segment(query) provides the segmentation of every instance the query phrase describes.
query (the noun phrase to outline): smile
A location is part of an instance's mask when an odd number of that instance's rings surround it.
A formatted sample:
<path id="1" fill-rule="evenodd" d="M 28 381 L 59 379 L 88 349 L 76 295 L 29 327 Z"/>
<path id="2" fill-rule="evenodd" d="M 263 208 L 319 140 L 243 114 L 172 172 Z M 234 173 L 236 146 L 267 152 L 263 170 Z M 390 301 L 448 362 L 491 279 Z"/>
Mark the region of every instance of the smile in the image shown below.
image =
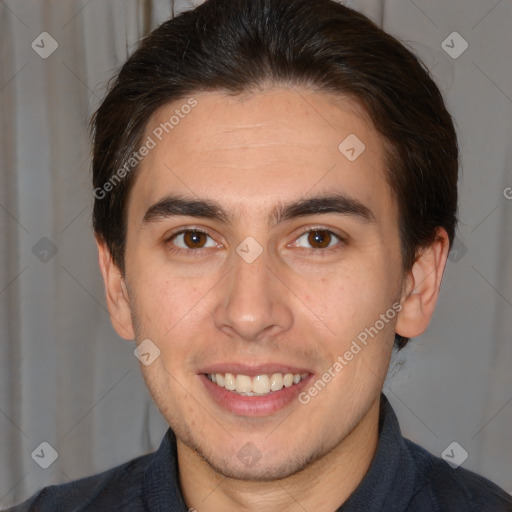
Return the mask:
<path id="1" fill-rule="evenodd" d="M 234 393 L 244 396 L 262 396 L 271 394 L 284 388 L 292 387 L 308 376 L 308 374 L 277 373 L 257 375 L 253 377 L 241 374 L 225 373 L 213 373 L 211 374 L 205 374 L 207 378 L 218 386 Z"/>

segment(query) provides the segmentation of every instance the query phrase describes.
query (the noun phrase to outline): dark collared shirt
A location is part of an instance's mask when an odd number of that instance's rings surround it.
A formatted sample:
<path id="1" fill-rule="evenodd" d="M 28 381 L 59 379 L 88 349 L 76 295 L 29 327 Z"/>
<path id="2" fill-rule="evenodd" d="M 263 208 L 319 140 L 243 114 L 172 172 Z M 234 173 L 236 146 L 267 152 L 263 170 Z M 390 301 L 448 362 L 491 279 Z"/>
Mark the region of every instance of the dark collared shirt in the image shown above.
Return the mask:
<path id="1" fill-rule="evenodd" d="M 503 490 L 483 477 L 462 468 L 453 469 L 443 460 L 434 456 L 416 444 L 402 437 L 396 416 L 386 397 L 382 394 L 379 427 L 379 440 L 374 458 L 364 479 L 344 504 L 339 507 L 339 512 L 512 512 L 512 497 Z M 121 512 L 188 512 L 178 482 L 176 442 L 173 432 L 169 428 L 157 452 L 140 457 L 97 475 L 61 485 L 46 487 L 24 503 L 9 509 L 9 512 Z"/>

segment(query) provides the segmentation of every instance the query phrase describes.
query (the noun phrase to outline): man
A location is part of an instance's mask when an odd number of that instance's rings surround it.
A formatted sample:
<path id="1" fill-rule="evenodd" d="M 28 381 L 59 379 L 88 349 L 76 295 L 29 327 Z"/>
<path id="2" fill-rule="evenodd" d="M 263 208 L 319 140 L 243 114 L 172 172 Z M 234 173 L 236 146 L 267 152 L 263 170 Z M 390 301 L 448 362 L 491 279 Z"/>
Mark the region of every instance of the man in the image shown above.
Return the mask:
<path id="1" fill-rule="evenodd" d="M 350 512 L 512 511 L 512 499 L 490 481 L 461 468 L 455 469 L 401 436 L 394 412 L 382 391 L 394 341 L 400 348 L 425 330 L 433 314 L 456 225 L 458 156 L 456 134 L 440 93 L 420 63 L 401 44 L 358 13 L 330 0 L 211 0 L 157 28 L 126 63 L 94 118 L 94 226 L 110 316 L 120 337 L 137 340 L 137 353 L 148 389 L 170 427 L 158 451 L 93 477 L 45 489 L 13 510 L 62 511 L 291 511 Z"/>

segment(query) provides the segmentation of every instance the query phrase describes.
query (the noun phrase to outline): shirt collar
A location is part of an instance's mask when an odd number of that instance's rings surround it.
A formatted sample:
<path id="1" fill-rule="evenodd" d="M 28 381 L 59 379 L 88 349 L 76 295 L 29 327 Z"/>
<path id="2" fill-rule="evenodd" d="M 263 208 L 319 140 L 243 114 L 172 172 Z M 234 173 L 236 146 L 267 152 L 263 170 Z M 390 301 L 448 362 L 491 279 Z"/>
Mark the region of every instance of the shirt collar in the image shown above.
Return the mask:
<path id="1" fill-rule="evenodd" d="M 377 448 L 371 464 L 363 480 L 342 506 L 338 510 L 338 512 L 354 512 L 362 510 L 366 512 L 380 512 L 384 510 L 392 510 L 398 512 L 405 510 L 412 497 L 415 481 L 415 464 L 400 430 L 397 418 L 386 396 L 382 393 L 380 402 L 379 437 Z M 178 475 L 176 441 L 173 431 L 169 428 L 144 476 L 143 490 L 147 508 L 152 512 L 182 512 L 188 510 L 180 490 Z"/>
<path id="2" fill-rule="evenodd" d="M 381 393 L 379 425 L 379 438 L 377 448 L 370 466 L 363 480 L 337 512 L 354 512 L 362 510 L 366 512 L 380 512 L 384 510 L 392 510 L 398 512 L 405 510 L 410 502 L 414 491 L 415 483 L 415 462 L 401 433 L 397 418 L 386 396 Z"/>
<path id="3" fill-rule="evenodd" d="M 155 455 L 153 460 L 144 473 L 143 494 L 147 510 L 154 512 L 182 512 L 188 510 L 183 498 L 179 484 L 177 460 L 177 452 L 176 439 L 173 432 L 169 427 Z"/>

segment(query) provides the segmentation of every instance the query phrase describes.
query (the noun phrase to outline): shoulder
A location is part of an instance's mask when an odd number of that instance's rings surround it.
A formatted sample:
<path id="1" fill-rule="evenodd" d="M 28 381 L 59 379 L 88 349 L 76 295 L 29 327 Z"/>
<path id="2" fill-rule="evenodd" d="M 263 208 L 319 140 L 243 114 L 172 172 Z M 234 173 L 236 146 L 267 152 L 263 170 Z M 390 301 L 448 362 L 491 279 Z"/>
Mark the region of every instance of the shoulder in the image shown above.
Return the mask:
<path id="1" fill-rule="evenodd" d="M 90 512 L 100 510 L 120 511 L 125 510 L 144 510 L 142 494 L 142 487 L 145 470 L 153 458 L 154 452 L 134 459 L 116 467 L 95 475 L 63 484 L 45 487 L 27 500 L 7 510 L 6 512 L 48 512 L 58 510 L 72 510 L 76 512 Z"/>
<path id="2" fill-rule="evenodd" d="M 411 504 L 417 503 L 421 504 L 428 503 L 432 510 L 440 511 L 455 510 L 463 510 L 469 512 L 512 512 L 512 496 L 489 480 L 473 472 L 460 467 L 454 469 L 442 459 L 433 455 L 423 448 L 409 440 L 404 439 L 416 463 L 416 480 L 415 493 Z"/>

